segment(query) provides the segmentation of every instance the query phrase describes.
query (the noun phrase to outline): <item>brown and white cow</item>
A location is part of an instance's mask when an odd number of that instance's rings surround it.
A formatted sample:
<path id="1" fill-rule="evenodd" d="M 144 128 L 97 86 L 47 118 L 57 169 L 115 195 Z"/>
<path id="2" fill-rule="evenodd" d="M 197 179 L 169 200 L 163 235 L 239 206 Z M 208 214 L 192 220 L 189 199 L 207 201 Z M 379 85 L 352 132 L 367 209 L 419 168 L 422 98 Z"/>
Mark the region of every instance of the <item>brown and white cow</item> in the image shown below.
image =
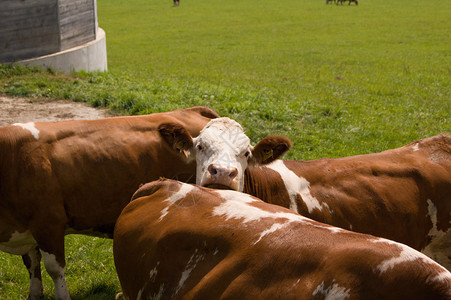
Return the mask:
<path id="1" fill-rule="evenodd" d="M 320 223 L 301 216 L 285 208 L 266 203 L 247 194 L 229 190 L 214 190 L 171 180 L 163 180 L 146 184 L 137 191 L 132 201 L 122 212 L 116 223 L 113 246 L 115 263 L 124 297 L 128 299 L 375 299 L 451 299 L 451 273 L 428 257 L 405 245 L 381 238 L 352 232 Z"/>
<path id="2" fill-rule="evenodd" d="M 0 128 L 0 250 L 22 256 L 30 274 L 30 299 L 37 299 L 43 294 L 41 278 L 40 261 L 42 255 L 46 269 L 55 282 L 55 298 L 60 299 L 69 299 L 64 276 L 65 259 L 64 252 L 64 235 L 68 233 L 106 234 L 111 237 L 116 219 L 140 184 L 155 180 L 162 176 L 188 181 L 194 181 L 195 173 L 195 163 L 188 163 L 183 157 L 183 152 L 172 151 L 163 140 L 164 130 L 159 130 L 160 125 L 164 123 L 177 124 L 184 127 L 195 137 L 211 118 L 219 117 L 214 111 L 204 107 L 194 107 L 165 113 L 159 113 L 143 116 L 123 117 L 86 121 L 87 120 L 17 124 Z M 181 149 L 181 145 L 175 145 L 175 149 Z M 165 135 L 166 140 L 171 138 Z"/>
<path id="3" fill-rule="evenodd" d="M 182 129 L 177 131 L 187 140 L 193 140 L 192 155 L 196 157 L 197 165 L 197 185 L 216 187 L 221 186 L 248 193 L 270 203 L 281 205 L 312 219 L 335 226 L 358 232 L 370 234 L 401 242 L 423 252 L 451 270 L 451 135 L 441 135 L 421 140 L 400 148 L 379 153 L 332 159 L 323 159 L 311 161 L 291 161 L 273 160 L 290 147 L 290 143 L 278 137 L 265 138 L 253 149 L 239 124 L 227 118 L 219 118 L 211 121 L 195 139 L 190 138 Z M 253 166 L 262 162 L 272 162 L 263 166 Z M 254 155 L 254 149 L 258 154 Z"/>

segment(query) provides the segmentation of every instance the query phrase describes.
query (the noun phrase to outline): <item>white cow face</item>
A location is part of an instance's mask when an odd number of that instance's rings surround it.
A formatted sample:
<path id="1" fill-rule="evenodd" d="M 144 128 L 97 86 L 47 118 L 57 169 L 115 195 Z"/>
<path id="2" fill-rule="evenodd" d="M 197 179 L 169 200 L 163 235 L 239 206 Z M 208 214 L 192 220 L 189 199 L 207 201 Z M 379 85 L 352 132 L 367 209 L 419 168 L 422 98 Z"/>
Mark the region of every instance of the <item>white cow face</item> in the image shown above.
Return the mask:
<path id="1" fill-rule="evenodd" d="M 161 124 L 158 129 L 164 141 L 171 147 L 187 160 L 196 159 L 196 182 L 198 185 L 216 188 L 223 188 L 244 191 L 244 182 L 245 170 L 249 165 L 266 164 L 272 162 L 288 150 L 291 146 L 290 140 L 284 137 L 277 136 L 267 137 L 263 138 L 255 147 L 251 147 L 250 140 L 245 134 L 240 124 L 228 118 L 218 118 L 212 120 L 203 128 L 198 137 L 192 138 L 186 129 L 175 123 L 169 123 Z"/>
<path id="2" fill-rule="evenodd" d="M 193 139 L 193 144 L 197 167 L 196 178 L 196 182 L 198 185 L 217 188 L 230 188 L 234 190 L 242 191 L 244 187 L 244 172 L 248 165 L 248 159 L 250 159 L 252 149 L 249 138 L 245 134 L 240 124 L 228 118 L 218 118 L 209 122 L 201 132 L 197 138 Z"/>

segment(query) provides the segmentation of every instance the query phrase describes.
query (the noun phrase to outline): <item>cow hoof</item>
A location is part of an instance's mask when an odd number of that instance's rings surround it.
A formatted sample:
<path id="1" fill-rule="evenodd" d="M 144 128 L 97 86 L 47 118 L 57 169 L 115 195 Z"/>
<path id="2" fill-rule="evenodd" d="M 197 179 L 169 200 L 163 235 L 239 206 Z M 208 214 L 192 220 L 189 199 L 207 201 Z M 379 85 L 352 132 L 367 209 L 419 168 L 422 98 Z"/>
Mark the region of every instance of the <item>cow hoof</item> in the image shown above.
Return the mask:
<path id="1" fill-rule="evenodd" d="M 27 300 L 39 300 L 44 298 L 43 293 L 36 295 L 28 295 Z"/>

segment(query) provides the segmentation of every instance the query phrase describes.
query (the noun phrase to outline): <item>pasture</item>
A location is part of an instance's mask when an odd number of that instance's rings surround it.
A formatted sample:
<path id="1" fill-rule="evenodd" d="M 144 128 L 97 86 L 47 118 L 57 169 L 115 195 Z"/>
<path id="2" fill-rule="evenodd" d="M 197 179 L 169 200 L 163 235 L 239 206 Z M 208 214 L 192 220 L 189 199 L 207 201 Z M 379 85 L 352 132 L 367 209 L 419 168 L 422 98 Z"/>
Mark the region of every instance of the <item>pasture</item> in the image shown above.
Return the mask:
<path id="1" fill-rule="evenodd" d="M 207 105 L 222 115 L 237 119 L 254 142 L 269 134 L 282 134 L 290 138 L 295 146 L 285 158 L 307 160 L 324 157 L 337 157 L 382 151 L 442 132 L 451 133 L 451 12 L 451 2 L 435 0 L 359 1 L 359 6 L 325 4 L 325 0 L 281 1 L 271 0 L 258 2 L 247 0 L 183 0 L 176 9 L 170 0 L 98 0 L 99 26 L 106 31 L 109 73 L 103 74 L 79 73 L 71 75 L 58 74 L 51 70 L 43 71 L 15 66 L 0 66 L 0 93 L 17 96 L 53 98 L 87 102 L 95 106 L 109 107 L 118 114 L 141 114 L 164 111 L 195 105 Z M 112 299 L 120 289 L 113 263 L 111 241 L 81 236 L 67 236 L 67 284 L 73 299 Z M 28 294 L 28 275 L 19 257 L 0 253 L 0 299 L 18 299 Z M 45 299 L 53 299 L 53 282 L 43 271 Z"/>

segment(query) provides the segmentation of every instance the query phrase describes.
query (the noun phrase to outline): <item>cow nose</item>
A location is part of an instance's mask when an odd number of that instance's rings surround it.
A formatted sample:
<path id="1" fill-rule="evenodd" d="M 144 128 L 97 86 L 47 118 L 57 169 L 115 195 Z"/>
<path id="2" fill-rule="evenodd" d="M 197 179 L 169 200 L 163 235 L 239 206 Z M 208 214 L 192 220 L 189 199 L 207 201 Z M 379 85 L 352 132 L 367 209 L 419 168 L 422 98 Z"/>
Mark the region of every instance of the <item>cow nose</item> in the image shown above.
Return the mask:
<path id="1" fill-rule="evenodd" d="M 224 166 L 215 164 L 211 164 L 210 166 L 209 164 L 208 170 L 212 177 L 215 178 L 228 176 L 230 179 L 234 179 L 238 174 L 238 172 L 237 168 L 228 166 Z"/>

